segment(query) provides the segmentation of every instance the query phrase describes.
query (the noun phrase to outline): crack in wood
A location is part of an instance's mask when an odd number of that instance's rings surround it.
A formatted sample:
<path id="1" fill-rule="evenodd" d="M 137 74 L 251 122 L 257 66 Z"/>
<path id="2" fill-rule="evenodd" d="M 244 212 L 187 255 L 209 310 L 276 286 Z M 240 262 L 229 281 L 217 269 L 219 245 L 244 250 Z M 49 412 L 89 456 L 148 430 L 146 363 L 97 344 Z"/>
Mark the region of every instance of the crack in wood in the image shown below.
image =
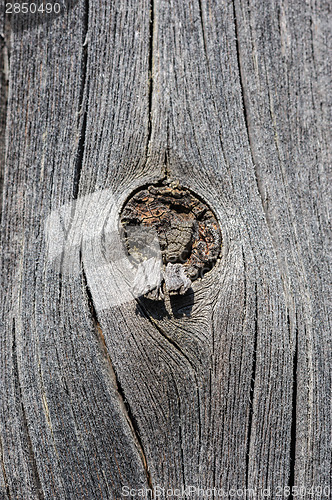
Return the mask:
<path id="1" fill-rule="evenodd" d="M 79 120 L 81 123 L 79 141 L 77 149 L 74 174 L 73 189 L 73 198 L 76 199 L 78 195 L 80 178 L 83 164 L 83 160 L 85 145 L 87 121 L 88 105 L 88 92 L 87 73 L 88 45 L 87 41 L 89 20 L 89 0 L 85 0 L 85 8 L 83 26 L 81 71 L 82 75 L 79 100 Z M 83 118 L 80 117 L 83 113 Z"/>
<path id="2" fill-rule="evenodd" d="M 3 188 L 3 182 L 6 151 L 6 139 L 5 135 L 7 120 L 8 97 L 9 85 L 10 51 L 11 51 L 10 36 L 11 29 L 8 15 L 5 14 L 2 20 L 2 26 L 0 26 L 0 62 L 1 60 L 0 69 L 0 107 L 1 111 L 0 128 L 0 215 L 2 210 Z"/>
<path id="3" fill-rule="evenodd" d="M 249 408 L 248 426 L 247 433 L 247 439 L 246 462 L 246 488 L 249 489 L 249 480 L 250 454 L 250 449 L 252 434 L 253 409 L 255 389 L 256 369 L 257 359 L 256 361 L 257 352 L 258 330 L 258 305 L 257 286 L 257 282 L 255 285 L 255 328 L 254 341 L 252 363 L 251 378 L 250 385 Z"/>
<path id="4" fill-rule="evenodd" d="M 145 161 L 148 161 L 150 145 L 151 141 L 152 129 L 152 109 L 153 87 L 153 55 L 154 33 L 154 0 L 151 0 L 150 5 L 149 33 L 149 49 L 148 72 L 149 83 L 148 88 L 148 135 L 146 145 L 146 149 L 145 153 L 146 157 Z"/>
<path id="5" fill-rule="evenodd" d="M 95 326 L 95 330 L 100 348 L 101 348 L 104 359 L 107 361 L 108 369 L 114 383 L 118 397 L 118 401 L 121 409 L 125 417 L 133 436 L 136 447 L 141 458 L 146 477 L 147 483 L 151 491 L 153 491 L 153 487 L 152 478 L 149 469 L 143 444 L 140 437 L 138 425 L 131 409 L 111 359 L 108 351 L 102 329 L 98 319 L 91 292 L 88 284 L 81 253 L 80 254 L 83 286 L 87 296 L 88 304 L 93 322 Z"/>
<path id="6" fill-rule="evenodd" d="M 297 435 L 296 431 L 297 409 L 297 380 L 298 358 L 298 329 L 296 325 L 295 338 L 295 346 L 293 358 L 293 380 L 292 403 L 292 410 L 291 433 L 290 458 L 290 469 L 289 480 L 288 485 L 291 493 L 290 494 L 289 500 L 293 500 L 294 496 L 293 491 L 296 484 L 295 479 L 295 472 L 296 450 L 296 445 Z M 288 315 L 288 326 L 290 331 L 290 323 L 289 312 Z"/>
<path id="7" fill-rule="evenodd" d="M 28 423 L 23 401 L 22 394 L 22 389 L 19 374 L 17 355 L 16 334 L 15 325 L 15 321 L 13 321 L 12 336 L 12 350 L 13 368 L 15 388 L 18 395 L 18 400 L 21 406 L 22 428 L 24 432 L 28 453 L 30 459 L 31 471 L 31 476 L 33 477 L 35 484 L 35 491 L 38 499 L 43 500 L 44 496 L 41 481 L 39 476 L 37 464 L 33 447 L 28 427 Z"/>
<path id="8" fill-rule="evenodd" d="M 289 332 L 291 333 L 290 321 L 287 303 L 288 288 L 284 278 L 283 267 L 280 257 L 280 253 L 276 244 L 276 237 L 273 223 L 267 205 L 267 195 L 264 191 L 261 178 L 258 167 L 259 163 L 256 158 L 251 128 L 249 120 L 248 98 L 246 90 L 239 36 L 240 31 L 237 20 L 237 11 L 239 11 L 239 6 L 237 0 L 232 0 L 233 10 L 238 68 L 242 99 L 244 121 L 248 139 L 250 153 L 253 165 L 254 174 L 263 212 L 265 216 L 266 225 L 275 254 L 279 271 L 281 283 L 283 288 L 286 305 Z M 296 433 L 296 419 L 297 407 L 296 403 L 297 393 L 297 374 L 298 352 L 298 332 L 296 326 L 295 333 L 295 348 L 293 356 L 293 375 L 291 432 L 289 476 L 288 485 L 290 489 L 290 499 L 294 498 L 293 497 L 292 489 L 295 483 Z M 274 140 L 277 152 L 283 184 L 286 188 L 287 184 L 285 180 L 285 175 L 282 166 L 282 160 L 279 151 L 278 141 Z M 257 325 L 257 283 L 256 286 L 256 300 L 255 341 L 253 365 L 256 365 Z M 252 414 L 252 402 L 254 387 L 254 383 L 251 388 L 250 433 L 248 429 L 249 438 L 247 451 L 249 454 Z M 248 488 L 249 463 L 247 463 L 246 474 Z M 275 120 L 271 114 L 271 121 L 275 129 Z M 270 102 L 271 100 L 268 84 L 267 88 Z M 290 215 L 290 219 L 295 219 Z"/>
<path id="9" fill-rule="evenodd" d="M 198 406 L 198 426 L 199 442 L 201 442 L 201 438 L 202 426 L 201 422 L 200 409 L 200 392 L 197 377 L 196 370 L 190 358 L 183 350 L 178 343 L 168 336 L 165 330 L 161 328 L 157 321 L 151 316 L 142 303 L 140 299 L 136 299 L 138 308 L 140 309 L 144 317 L 150 322 L 152 326 L 156 328 L 161 335 L 188 363 L 190 370 L 192 371 L 193 377 L 195 381 Z M 181 467 L 183 479 L 184 489 L 186 489 L 185 474 L 185 456 L 183 448 L 183 434 L 181 420 L 181 399 L 177 385 L 174 379 L 174 386 L 177 397 L 178 402 L 179 432 L 179 436 L 181 459 Z"/>
<path id="10" fill-rule="evenodd" d="M 178 412 L 179 424 L 178 428 L 179 436 L 180 447 L 181 461 L 181 469 L 183 481 L 183 486 L 185 490 L 186 488 L 185 473 L 185 454 L 183 448 L 183 433 L 182 426 L 181 403 L 181 399 L 178 388 L 175 380 L 174 382 L 174 386 L 177 397 L 178 403 Z"/>

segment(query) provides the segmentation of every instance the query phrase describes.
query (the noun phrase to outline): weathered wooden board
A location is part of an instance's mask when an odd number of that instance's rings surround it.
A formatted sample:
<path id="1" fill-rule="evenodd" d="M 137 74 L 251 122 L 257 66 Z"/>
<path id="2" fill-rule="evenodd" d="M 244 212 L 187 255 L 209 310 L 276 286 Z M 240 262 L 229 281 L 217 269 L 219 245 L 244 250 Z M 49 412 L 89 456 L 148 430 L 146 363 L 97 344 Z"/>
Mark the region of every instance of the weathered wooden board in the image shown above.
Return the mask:
<path id="1" fill-rule="evenodd" d="M 15 14 L 12 21 L 2 227 L 1 436 L 2 462 L 0 485 L 4 499 L 122 499 L 127 487 L 152 489 L 145 498 L 159 497 L 152 488 L 187 488 L 182 498 L 202 498 L 207 489 L 216 487 L 228 499 L 234 490 L 251 489 L 251 498 L 289 496 L 287 487 L 331 487 L 331 331 L 328 319 L 330 272 L 328 229 L 330 136 L 328 124 L 330 69 L 329 64 L 328 3 L 273 1 L 221 1 L 125 0 L 90 2 L 81 0 L 61 3 L 62 12 L 57 16 Z M 129 295 L 131 276 L 123 273 L 117 225 L 119 213 L 128 196 L 137 188 L 166 178 L 177 180 L 209 204 L 218 218 L 223 238 L 222 256 L 216 266 L 184 296 L 155 301 Z"/>

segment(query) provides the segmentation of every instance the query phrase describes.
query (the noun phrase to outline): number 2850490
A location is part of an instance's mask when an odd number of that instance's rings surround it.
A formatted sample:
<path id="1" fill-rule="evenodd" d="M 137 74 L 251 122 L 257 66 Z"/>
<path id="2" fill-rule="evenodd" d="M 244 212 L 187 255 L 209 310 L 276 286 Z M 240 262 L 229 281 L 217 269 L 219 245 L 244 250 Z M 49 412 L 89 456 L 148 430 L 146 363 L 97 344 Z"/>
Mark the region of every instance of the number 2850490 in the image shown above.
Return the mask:
<path id="1" fill-rule="evenodd" d="M 59 3 L 45 3 L 47 4 L 41 3 L 6 3 L 6 14 L 28 14 L 41 13 L 50 14 L 52 13 L 59 14 L 61 10 L 61 7 Z"/>

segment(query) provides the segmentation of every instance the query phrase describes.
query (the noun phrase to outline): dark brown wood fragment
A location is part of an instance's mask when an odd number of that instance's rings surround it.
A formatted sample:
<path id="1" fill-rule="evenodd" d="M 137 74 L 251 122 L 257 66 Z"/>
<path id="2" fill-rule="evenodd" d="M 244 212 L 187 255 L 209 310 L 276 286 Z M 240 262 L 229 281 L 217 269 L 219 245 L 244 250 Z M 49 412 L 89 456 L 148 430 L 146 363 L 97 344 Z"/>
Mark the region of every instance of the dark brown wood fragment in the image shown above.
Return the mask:
<path id="1" fill-rule="evenodd" d="M 189 190 L 182 187 L 176 182 L 168 180 L 161 185 L 152 185 L 134 194 L 124 206 L 121 216 L 121 221 L 125 229 L 126 244 L 130 255 L 146 260 L 149 246 L 148 237 L 148 230 L 154 230 L 159 240 L 161 256 L 165 268 L 164 277 L 167 290 L 171 291 L 180 290 L 181 294 L 190 287 L 191 281 L 201 277 L 213 267 L 220 253 L 221 245 L 221 232 L 217 221 L 211 210 Z M 141 228 L 141 231 L 137 231 L 137 227 Z M 137 250 L 141 248 L 141 253 Z"/>

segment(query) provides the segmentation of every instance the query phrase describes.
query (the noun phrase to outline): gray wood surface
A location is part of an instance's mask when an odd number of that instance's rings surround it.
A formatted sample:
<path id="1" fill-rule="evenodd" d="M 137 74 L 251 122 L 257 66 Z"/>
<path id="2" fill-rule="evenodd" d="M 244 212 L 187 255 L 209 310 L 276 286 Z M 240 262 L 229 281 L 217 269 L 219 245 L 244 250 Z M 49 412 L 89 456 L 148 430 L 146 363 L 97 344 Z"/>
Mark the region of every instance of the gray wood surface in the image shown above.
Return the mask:
<path id="1" fill-rule="evenodd" d="M 123 499 L 124 488 L 185 488 L 182 498 L 203 498 L 207 488 L 223 489 L 225 498 L 260 498 L 265 488 L 266 498 L 296 498 L 286 488 L 306 487 L 303 498 L 322 498 L 310 487 L 331 487 L 331 369 L 329 208 L 331 197 L 328 168 L 330 159 L 330 2 L 215 0 L 121 0 L 79 1 L 60 2 L 63 10 L 59 16 L 13 15 L 10 39 L 2 38 L 2 47 L 11 45 L 3 197 L 1 286 L 1 499 Z M 219 219 L 223 240 L 222 255 L 217 265 L 184 296 L 157 301 L 129 296 L 125 293 L 127 277 L 119 267 L 117 217 L 128 196 L 139 187 L 165 178 L 176 179 L 208 203 Z M 146 498 L 170 498 L 165 494 L 147 493 Z M 251 489 L 247 497 L 239 493 Z"/>

